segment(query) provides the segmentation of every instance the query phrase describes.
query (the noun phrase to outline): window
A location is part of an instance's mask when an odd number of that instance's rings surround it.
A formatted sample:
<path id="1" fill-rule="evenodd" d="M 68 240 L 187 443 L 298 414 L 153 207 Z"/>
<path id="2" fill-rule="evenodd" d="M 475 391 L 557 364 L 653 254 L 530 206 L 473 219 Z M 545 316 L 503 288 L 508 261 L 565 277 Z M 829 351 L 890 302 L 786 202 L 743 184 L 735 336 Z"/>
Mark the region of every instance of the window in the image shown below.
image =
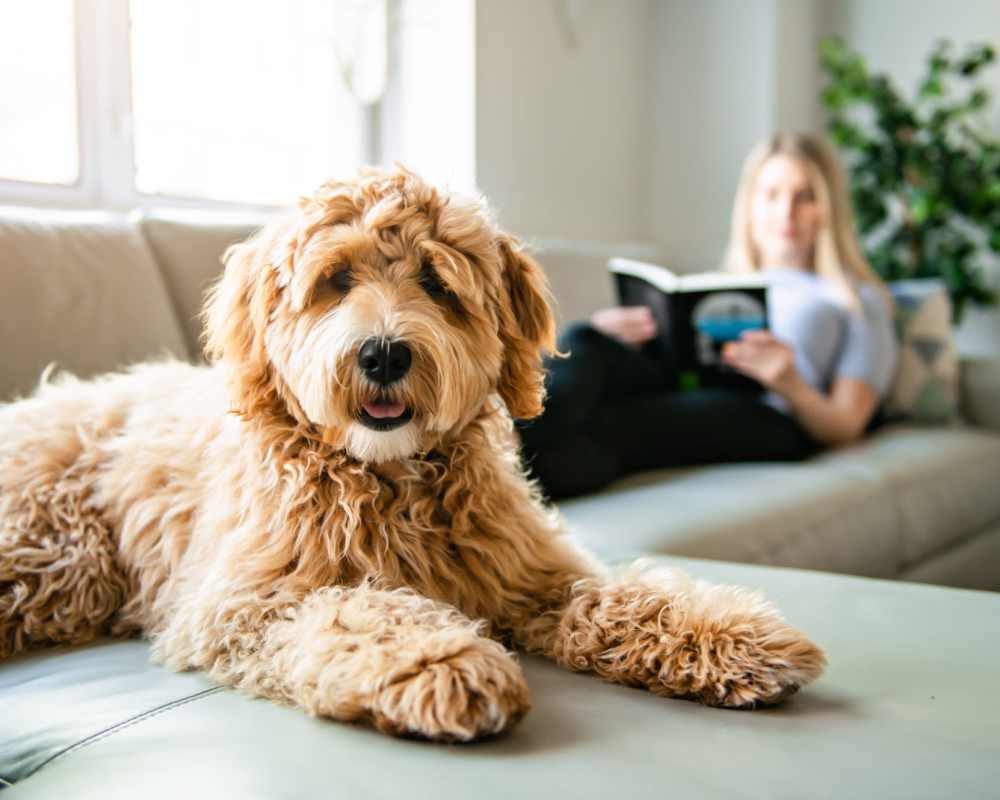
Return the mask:
<path id="1" fill-rule="evenodd" d="M 279 3 L 268 0 L 170 0 L 131 0 L 133 131 L 137 187 L 140 192 L 270 204 L 283 203 L 325 176 L 346 172 L 364 160 L 366 127 L 363 105 L 345 79 L 352 71 L 347 59 L 353 56 L 385 63 L 384 3 L 364 3 L 360 15 L 344 14 L 346 4 L 317 0 L 295 0 Z M 336 34 L 338 27 L 356 29 L 363 41 L 352 54 Z M 377 100 L 382 94 L 384 78 L 374 86 L 369 98 Z M 362 35 L 372 27 L 377 35 Z"/>
<path id="2" fill-rule="evenodd" d="M 73 0 L 39 0 L 33 3 L 12 4 L 2 12 L 5 24 L 0 24 L 0 101 L 4 110 L 0 136 L 0 176 L 18 181 L 68 185 L 76 183 L 79 173 L 74 22 Z"/>
<path id="3" fill-rule="evenodd" d="M 400 159 L 436 180 L 448 180 L 458 188 L 473 188 L 473 0 L 261 0 L 38 0 L 0 6 L 0 201 L 122 208 L 154 204 L 263 207 L 286 204 L 324 179 L 352 171 L 359 164 Z"/>

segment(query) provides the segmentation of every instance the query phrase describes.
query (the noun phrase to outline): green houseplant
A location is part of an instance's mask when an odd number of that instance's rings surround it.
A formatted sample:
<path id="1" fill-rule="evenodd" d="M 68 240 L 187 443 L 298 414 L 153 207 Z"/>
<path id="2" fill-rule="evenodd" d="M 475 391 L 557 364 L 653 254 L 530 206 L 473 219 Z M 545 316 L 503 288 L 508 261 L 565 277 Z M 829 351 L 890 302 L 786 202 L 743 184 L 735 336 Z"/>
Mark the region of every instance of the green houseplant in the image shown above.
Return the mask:
<path id="1" fill-rule="evenodd" d="M 828 113 L 828 133 L 844 155 L 859 232 L 872 266 L 886 281 L 914 277 L 940 277 L 950 289 L 957 323 L 968 303 L 995 304 L 998 296 L 986 283 L 982 270 L 991 253 L 1000 253 L 1000 141 L 986 130 L 982 120 L 991 96 L 976 80 L 979 71 L 994 61 L 995 53 L 989 45 L 971 45 L 963 55 L 955 55 L 949 42 L 939 42 L 927 57 L 926 70 L 912 100 L 906 100 L 885 74 L 871 74 L 861 56 L 852 52 L 841 39 L 830 37 L 820 42 L 820 62 L 829 80 L 820 97 Z"/>

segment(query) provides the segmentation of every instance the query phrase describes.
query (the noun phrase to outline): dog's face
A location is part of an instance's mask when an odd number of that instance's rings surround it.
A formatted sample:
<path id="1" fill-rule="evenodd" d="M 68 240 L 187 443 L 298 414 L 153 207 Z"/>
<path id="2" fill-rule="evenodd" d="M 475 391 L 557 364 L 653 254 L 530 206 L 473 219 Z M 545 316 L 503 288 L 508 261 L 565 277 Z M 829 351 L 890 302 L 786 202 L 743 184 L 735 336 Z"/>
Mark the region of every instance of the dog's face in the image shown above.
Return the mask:
<path id="1" fill-rule="evenodd" d="M 543 393 L 542 356 L 554 347 L 554 326 L 541 269 L 521 252 L 515 239 L 498 232 L 481 205 L 450 198 L 405 170 L 391 172 L 365 171 L 351 181 L 325 183 L 312 198 L 300 200 L 298 212 L 227 251 L 225 274 L 212 291 L 205 311 L 207 352 L 228 366 L 236 408 L 247 417 L 278 414 L 321 432 L 323 439 L 363 461 L 380 462 L 403 458 L 433 447 L 444 435 L 470 423 L 498 393 L 514 418 L 540 414 Z"/>

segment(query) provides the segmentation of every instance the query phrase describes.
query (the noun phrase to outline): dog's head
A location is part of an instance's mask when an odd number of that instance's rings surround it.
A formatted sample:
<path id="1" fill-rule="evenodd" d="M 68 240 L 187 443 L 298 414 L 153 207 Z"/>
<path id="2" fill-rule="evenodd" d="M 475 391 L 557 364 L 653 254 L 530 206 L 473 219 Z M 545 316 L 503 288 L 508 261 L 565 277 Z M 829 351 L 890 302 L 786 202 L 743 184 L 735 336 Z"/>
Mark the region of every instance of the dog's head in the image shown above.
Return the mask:
<path id="1" fill-rule="evenodd" d="M 482 204 L 448 196 L 406 170 L 365 170 L 352 180 L 325 183 L 311 198 L 303 198 L 295 212 L 227 251 L 225 273 L 210 293 L 205 312 L 207 354 L 228 368 L 235 409 L 247 417 L 289 416 L 358 459 L 377 462 L 407 457 L 434 446 L 443 436 L 473 421 L 498 394 L 513 417 L 528 418 L 540 414 L 543 397 L 542 357 L 554 348 L 554 326 L 543 273 L 513 238 L 498 231 Z"/>

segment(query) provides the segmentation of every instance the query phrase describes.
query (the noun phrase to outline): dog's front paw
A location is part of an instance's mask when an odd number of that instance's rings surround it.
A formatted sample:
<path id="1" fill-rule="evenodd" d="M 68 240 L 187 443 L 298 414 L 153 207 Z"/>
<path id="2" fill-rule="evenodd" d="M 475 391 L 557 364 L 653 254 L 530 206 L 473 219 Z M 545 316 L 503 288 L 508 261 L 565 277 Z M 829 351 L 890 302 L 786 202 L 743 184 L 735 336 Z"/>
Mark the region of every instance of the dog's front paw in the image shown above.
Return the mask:
<path id="1" fill-rule="evenodd" d="M 740 587 L 717 585 L 695 580 L 676 570 L 657 570 L 642 575 L 626 574 L 616 582 L 582 591 L 564 618 L 559 659 L 574 669 L 593 669 L 607 680 L 644 687 L 661 696 L 693 699 L 715 707 L 750 708 L 778 703 L 820 675 L 826 662 L 822 651 L 803 634 L 786 623 L 774 606 L 759 594 Z"/>
<path id="2" fill-rule="evenodd" d="M 658 645 L 663 650 L 656 682 L 660 693 L 697 700 L 708 705 L 742 709 L 773 705 L 796 693 L 798 689 L 818 678 L 827 663 L 823 652 L 801 632 L 786 623 L 773 605 L 758 594 L 735 587 L 706 585 L 699 582 L 697 589 L 670 609 L 674 636 L 662 637 Z"/>
<path id="3" fill-rule="evenodd" d="M 800 632 L 784 623 L 776 617 L 753 620 L 729 630 L 713 631 L 687 631 L 677 639 L 663 661 L 659 676 L 661 685 L 669 695 L 700 701 L 708 705 L 739 709 L 749 709 L 777 704 L 820 675 L 825 664 L 824 653 Z"/>
<path id="4" fill-rule="evenodd" d="M 452 655 L 418 665 L 412 673 L 398 677 L 378 692 L 371 707 L 373 722 L 378 729 L 391 734 L 417 736 L 439 741 L 471 741 L 502 732 L 516 723 L 530 709 L 530 694 L 519 665 L 498 643 L 481 638 Z"/>

